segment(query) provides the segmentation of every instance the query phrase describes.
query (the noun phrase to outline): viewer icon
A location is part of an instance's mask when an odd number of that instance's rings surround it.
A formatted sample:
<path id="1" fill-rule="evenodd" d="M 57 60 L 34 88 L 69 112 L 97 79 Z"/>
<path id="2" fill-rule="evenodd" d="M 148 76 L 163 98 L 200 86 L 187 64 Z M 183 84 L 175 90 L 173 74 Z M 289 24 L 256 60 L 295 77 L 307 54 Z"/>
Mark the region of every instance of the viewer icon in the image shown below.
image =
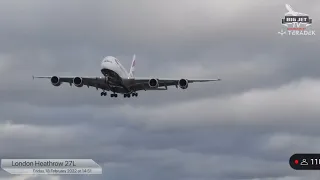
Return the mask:
<path id="1" fill-rule="evenodd" d="M 309 164 L 308 163 L 306 159 L 302 159 L 301 163 L 300 164 L 301 166 L 305 166 Z"/>

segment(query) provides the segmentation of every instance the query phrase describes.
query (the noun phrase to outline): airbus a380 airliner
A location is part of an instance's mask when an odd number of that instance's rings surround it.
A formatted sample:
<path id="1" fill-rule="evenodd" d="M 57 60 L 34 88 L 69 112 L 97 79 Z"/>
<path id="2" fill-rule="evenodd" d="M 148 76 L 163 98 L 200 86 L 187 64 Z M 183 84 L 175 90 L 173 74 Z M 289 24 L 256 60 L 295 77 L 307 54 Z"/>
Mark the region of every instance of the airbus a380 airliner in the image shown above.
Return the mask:
<path id="1" fill-rule="evenodd" d="M 187 79 L 183 78 L 179 79 L 148 78 L 142 78 L 134 77 L 135 65 L 135 56 L 134 54 L 129 74 L 126 70 L 121 64 L 117 58 L 110 56 L 104 58 L 101 64 L 101 72 L 103 75 L 103 77 L 80 77 L 46 76 L 33 76 L 33 78 L 45 78 L 50 79 L 53 86 L 59 86 L 63 83 L 69 83 L 71 87 L 73 83 L 77 87 L 87 86 L 89 88 L 90 86 L 102 90 L 101 96 L 106 96 L 108 91 L 112 91 L 111 97 L 118 97 L 117 93 L 123 94 L 125 98 L 132 96 L 138 97 L 137 91 L 144 90 L 167 90 L 167 86 L 171 86 L 173 85 L 182 89 L 187 89 L 189 83 L 197 82 L 220 81 L 220 79 Z"/>

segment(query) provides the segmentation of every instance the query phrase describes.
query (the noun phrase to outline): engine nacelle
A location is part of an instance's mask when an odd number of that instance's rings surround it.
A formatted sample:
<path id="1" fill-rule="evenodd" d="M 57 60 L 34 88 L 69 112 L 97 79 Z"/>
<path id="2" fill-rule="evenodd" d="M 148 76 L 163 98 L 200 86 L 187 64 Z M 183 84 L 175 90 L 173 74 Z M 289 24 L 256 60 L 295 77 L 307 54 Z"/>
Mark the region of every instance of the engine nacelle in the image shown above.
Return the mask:
<path id="1" fill-rule="evenodd" d="M 61 84 L 60 78 L 56 76 L 52 76 L 50 80 L 53 86 L 60 86 Z"/>
<path id="2" fill-rule="evenodd" d="M 75 77 L 73 80 L 73 84 L 77 87 L 82 87 L 83 85 L 83 79 L 80 77 Z"/>
<path id="3" fill-rule="evenodd" d="M 149 87 L 154 88 L 158 88 L 159 86 L 158 80 L 153 78 L 151 79 L 150 79 L 148 83 L 149 85 Z"/>
<path id="4" fill-rule="evenodd" d="M 188 80 L 186 79 L 180 79 L 178 83 L 178 84 L 181 89 L 187 89 L 188 87 Z"/>

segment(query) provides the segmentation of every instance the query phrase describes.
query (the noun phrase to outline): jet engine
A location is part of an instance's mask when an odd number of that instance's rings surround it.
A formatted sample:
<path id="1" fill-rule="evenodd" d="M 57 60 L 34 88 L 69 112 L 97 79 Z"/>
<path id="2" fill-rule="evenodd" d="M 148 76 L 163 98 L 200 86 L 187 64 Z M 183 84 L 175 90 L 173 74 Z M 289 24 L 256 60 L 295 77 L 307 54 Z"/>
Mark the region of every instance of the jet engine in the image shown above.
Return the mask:
<path id="1" fill-rule="evenodd" d="M 180 79 L 178 83 L 180 88 L 183 89 L 187 89 L 188 87 L 188 80 L 186 79 Z"/>
<path id="2" fill-rule="evenodd" d="M 73 80 L 73 84 L 77 87 L 82 87 L 83 85 L 83 79 L 80 77 L 75 77 Z"/>
<path id="3" fill-rule="evenodd" d="M 53 86 L 60 86 L 61 84 L 60 78 L 56 76 L 52 76 L 50 80 Z"/>
<path id="4" fill-rule="evenodd" d="M 151 88 L 158 88 L 159 87 L 159 83 L 157 79 L 151 78 L 153 79 L 150 79 L 148 83 Z"/>

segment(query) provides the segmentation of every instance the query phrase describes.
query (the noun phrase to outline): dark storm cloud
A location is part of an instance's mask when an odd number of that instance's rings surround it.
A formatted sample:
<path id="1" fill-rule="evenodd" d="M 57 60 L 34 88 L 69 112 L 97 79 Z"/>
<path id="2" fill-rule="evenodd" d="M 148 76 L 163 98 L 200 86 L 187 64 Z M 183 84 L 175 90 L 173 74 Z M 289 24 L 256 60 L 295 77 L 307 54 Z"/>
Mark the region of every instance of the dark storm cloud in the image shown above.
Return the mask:
<path id="1" fill-rule="evenodd" d="M 277 33 L 281 28 L 280 22 L 285 12 L 284 3 L 289 3 L 295 10 L 310 14 L 314 20 L 314 28 L 319 27 L 317 19 L 319 3 L 315 0 L 304 3 L 296 1 L 285 2 L 249 1 L 188 1 L 152 2 L 142 0 L 122 3 L 115 1 L 55 1 L 32 0 L 23 2 L 5 1 L 0 2 L 0 81 L 1 85 L 0 120 L 0 157 L 31 158 L 92 158 L 103 166 L 104 175 L 90 176 L 90 179 L 163 179 L 203 180 L 210 179 L 287 180 L 316 179 L 318 174 L 295 172 L 289 168 L 288 159 L 295 152 L 319 152 L 318 113 L 319 101 L 315 97 L 319 96 L 319 64 L 319 37 L 280 37 Z M 186 92 L 172 88 L 166 92 L 142 92 L 138 99 L 119 99 L 101 98 L 95 89 L 78 88 L 67 85 L 57 88 L 52 87 L 49 82 L 44 80 L 32 81 L 31 75 L 74 75 L 99 76 L 100 62 L 105 55 L 116 55 L 128 68 L 133 53 L 137 54 L 136 76 L 223 78 L 222 82 L 210 84 L 192 84 Z M 14 179 L 48 179 L 52 180 L 69 179 L 88 179 L 88 176 L 64 176 L 14 177 L 3 176 Z"/>

